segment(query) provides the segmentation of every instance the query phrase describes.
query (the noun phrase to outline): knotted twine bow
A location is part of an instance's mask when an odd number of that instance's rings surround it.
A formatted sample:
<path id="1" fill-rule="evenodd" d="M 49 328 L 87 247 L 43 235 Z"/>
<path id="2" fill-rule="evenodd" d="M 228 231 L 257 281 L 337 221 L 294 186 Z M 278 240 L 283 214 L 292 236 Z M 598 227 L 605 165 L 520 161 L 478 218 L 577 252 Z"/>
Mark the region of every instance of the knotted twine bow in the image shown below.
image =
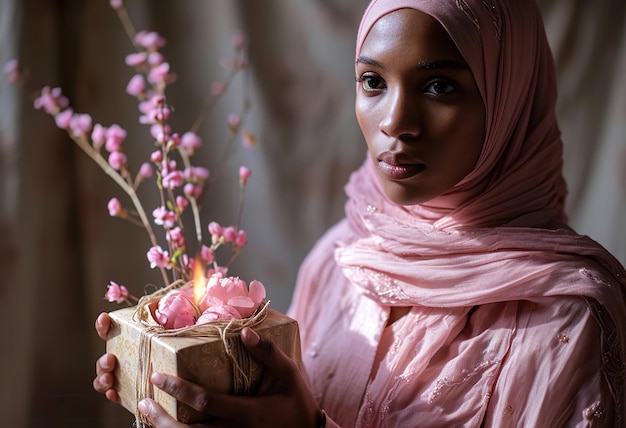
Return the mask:
<path id="1" fill-rule="evenodd" d="M 135 396 L 137 404 L 145 398 L 154 398 L 154 391 L 149 379 L 151 372 L 150 358 L 151 356 L 152 338 L 176 337 L 221 339 L 227 356 L 231 360 L 233 367 L 233 394 L 238 395 L 250 395 L 252 391 L 252 358 L 243 345 L 239 336 L 242 329 L 246 327 L 254 328 L 262 323 L 266 317 L 270 301 L 265 301 L 250 317 L 242 319 L 218 320 L 203 324 L 174 329 L 166 329 L 152 318 L 149 306 L 156 302 L 171 290 L 179 287 L 190 286 L 191 282 L 185 283 L 178 281 L 153 293 L 142 297 L 139 301 L 133 319 L 143 324 L 145 328 L 140 332 L 138 355 L 138 367 L 136 379 Z M 150 424 L 146 417 L 135 410 L 135 420 L 134 427 L 139 428 L 149 428 Z"/>

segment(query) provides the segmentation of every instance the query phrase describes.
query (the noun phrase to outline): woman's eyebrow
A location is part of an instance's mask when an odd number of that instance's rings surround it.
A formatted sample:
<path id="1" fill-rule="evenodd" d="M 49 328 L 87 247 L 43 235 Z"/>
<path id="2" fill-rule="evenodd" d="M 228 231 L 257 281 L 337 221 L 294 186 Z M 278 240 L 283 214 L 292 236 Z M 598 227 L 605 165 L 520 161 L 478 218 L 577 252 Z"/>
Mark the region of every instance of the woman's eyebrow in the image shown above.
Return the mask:
<path id="1" fill-rule="evenodd" d="M 469 70 L 469 66 L 467 64 L 454 60 L 426 60 L 419 63 L 416 68 L 420 70 L 453 69 Z M 380 63 L 374 59 L 368 56 L 360 56 L 355 60 L 356 64 L 362 64 L 374 66 L 385 69 L 384 65 Z"/>
<path id="2" fill-rule="evenodd" d="M 356 59 L 355 63 L 357 64 L 361 64 L 370 65 L 382 68 L 384 68 L 381 64 L 372 58 L 367 56 L 360 56 Z"/>

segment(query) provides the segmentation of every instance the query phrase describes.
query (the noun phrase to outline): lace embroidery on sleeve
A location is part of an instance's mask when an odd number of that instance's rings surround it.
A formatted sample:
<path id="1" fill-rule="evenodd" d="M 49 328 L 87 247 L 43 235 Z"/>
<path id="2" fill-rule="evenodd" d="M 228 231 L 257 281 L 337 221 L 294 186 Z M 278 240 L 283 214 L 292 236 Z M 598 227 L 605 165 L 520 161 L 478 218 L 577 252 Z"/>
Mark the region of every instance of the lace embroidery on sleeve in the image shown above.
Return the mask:
<path id="1" fill-rule="evenodd" d="M 621 353 L 621 344 L 614 324 L 612 320 L 601 305 L 596 301 L 592 299 L 584 298 L 594 318 L 600 327 L 601 333 L 602 371 L 607 382 L 614 402 L 616 415 L 615 426 L 620 428 L 622 421 L 623 407 L 625 366 Z"/>

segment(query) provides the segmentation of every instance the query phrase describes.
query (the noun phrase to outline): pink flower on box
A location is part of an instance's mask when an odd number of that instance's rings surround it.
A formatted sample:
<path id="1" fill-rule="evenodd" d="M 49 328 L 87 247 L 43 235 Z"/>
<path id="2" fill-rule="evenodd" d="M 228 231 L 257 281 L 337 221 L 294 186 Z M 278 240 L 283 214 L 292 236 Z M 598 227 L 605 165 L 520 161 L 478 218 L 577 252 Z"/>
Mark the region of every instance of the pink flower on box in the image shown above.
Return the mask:
<path id="1" fill-rule="evenodd" d="M 156 321 L 167 329 L 181 328 L 195 325 L 197 317 L 196 306 L 193 300 L 193 290 L 190 286 L 170 291 L 164 297 L 159 300 L 157 309 L 155 311 L 155 317 Z"/>
<path id="2" fill-rule="evenodd" d="M 227 305 L 222 305 L 218 306 L 214 306 L 206 309 L 198 319 L 196 323 L 198 325 L 205 324 L 211 322 L 220 320 L 241 319 L 242 317 L 240 313 L 233 306 Z"/>
<path id="3" fill-rule="evenodd" d="M 199 320 L 206 322 L 218 319 L 240 319 L 250 317 L 266 297 L 266 293 L 265 288 L 261 282 L 255 280 L 251 281 L 249 288 L 246 282 L 237 277 L 226 277 L 220 272 L 213 274 L 208 280 L 205 293 L 199 303 L 200 310 L 202 311 L 202 315 Z"/>

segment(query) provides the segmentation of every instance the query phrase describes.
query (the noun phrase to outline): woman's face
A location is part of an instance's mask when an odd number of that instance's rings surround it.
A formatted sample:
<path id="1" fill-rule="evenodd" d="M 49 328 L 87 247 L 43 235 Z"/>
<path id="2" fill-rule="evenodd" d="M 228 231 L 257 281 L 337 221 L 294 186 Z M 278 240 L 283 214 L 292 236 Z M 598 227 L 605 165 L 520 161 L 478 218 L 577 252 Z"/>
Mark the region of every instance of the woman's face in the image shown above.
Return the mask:
<path id="1" fill-rule="evenodd" d="M 382 17 L 374 24 L 364 42 L 356 66 L 357 83 L 356 100 L 356 116 L 386 194 L 395 203 L 406 205 L 421 204 L 440 195 L 455 185 L 472 170 L 480 154 L 485 136 L 485 107 L 469 67 L 443 27 L 432 17 L 413 9 L 400 9 Z"/>

